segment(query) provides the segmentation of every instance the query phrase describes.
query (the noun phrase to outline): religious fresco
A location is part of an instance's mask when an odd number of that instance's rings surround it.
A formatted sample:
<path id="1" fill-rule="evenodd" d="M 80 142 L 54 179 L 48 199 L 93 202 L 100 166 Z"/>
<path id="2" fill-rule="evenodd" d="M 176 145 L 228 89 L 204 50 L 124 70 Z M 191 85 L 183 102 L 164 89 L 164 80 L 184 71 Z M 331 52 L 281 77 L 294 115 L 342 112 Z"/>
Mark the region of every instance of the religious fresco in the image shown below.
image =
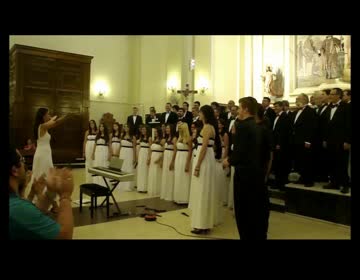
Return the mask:
<path id="1" fill-rule="evenodd" d="M 344 74 L 348 75 L 346 70 L 350 70 L 350 36 L 336 35 L 301 35 L 296 37 L 296 88 L 316 87 L 324 83 L 333 83 L 338 79 L 348 82 L 347 77 L 344 77 Z"/>

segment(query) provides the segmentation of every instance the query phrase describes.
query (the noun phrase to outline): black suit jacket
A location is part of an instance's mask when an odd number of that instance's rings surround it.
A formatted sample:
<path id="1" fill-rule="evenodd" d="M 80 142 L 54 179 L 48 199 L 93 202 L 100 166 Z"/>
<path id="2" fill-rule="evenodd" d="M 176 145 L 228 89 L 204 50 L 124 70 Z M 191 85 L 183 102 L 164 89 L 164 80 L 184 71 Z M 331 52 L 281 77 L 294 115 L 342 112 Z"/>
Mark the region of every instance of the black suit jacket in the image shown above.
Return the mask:
<path id="1" fill-rule="evenodd" d="M 192 112 L 188 111 L 187 111 L 184 117 L 185 118 L 187 123 L 191 125 L 193 119 L 193 115 Z"/>
<path id="2" fill-rule="evenodd" d="M 254 118 L 252 117 L 239 121 L 235 122 L 235 134 L 231 135 L 232 140 L 231 141 L 233 145 L 233 151 L 229 157 L 229 161 L 230 165 L 235 166 L 242 168 L 249 169 L 253 169 L 259 166 L 260 158 L 259 140 L 258 137 L 257 125 Z"/>
<path id="3" fill-rule="evenodd" d="M 233 138 L 234 136 L 230 130 L 229 132 L 230 121 L 228 125 L 227 124 L 227 128 L 226 130 L 228 134 L 229 138 L 228 154 L 229 157 L 233 151 L 232 152 L 231 147 L 233 143 Z M 240 120 L 236 118 L 234 123 L 233 126 L 235 126 L 236 129 L 236 125 L 239 121 L 240 123 Z"/>
<path id="4" fill-rule="evenodd" d="M 276 145 L 280 145 L 281 150 L 287 150 L 289 146 L 290 141 L 290 137 L 291 125 L 290 119 L 286 112 L 282 112 L 273 128 L 273 134 L 274 148 Z"/>
<path id="5" fill-rule="evenodd" d="M 143 121 L 141 116 L 137 116 L 136 119 L 135 123 L 134 125 L 133 119 L 133 115 L 129 115 L 127 119 L 127 125 L 128 125 L 131 132 L 132 132 L 132 136 L 133 135 L 137 133 L 138 133 L 139 128 L 142 123 L 143 125 Z"/>
<path id="6" fill-rule="evenodd" d="M 176 125 L 177 121 L 178 121 L 178 117 L 176 113 L 172 112 L 170 112 L 170 114 L 167 120 L 167 123 L 166 120 L 166 112 L 165 112 L 161 114 L 161 116 L 160 120 L 161 124 L 172 124 Z"/>
<path id="7" fill-rule="evenodd" d="M 328 121 L 330 117 L 330 112 L 331 108 L 327 105 L 329 104 L 323 104 L 319 109 L 317 113 L 318 119 L 318 128 L 316 134 L 317 135 L 319 144 L 322 145 L 323 140 L 324 142 L 325 133 L 326 135 Z M 325 110 L 324 108 L 325 106 Z"/>
<path id="8" fill-rule="evenodd" d="M 148 115 L 146 118 L 146 125 L 153 126 L 152 124 L 152 120 L 151 115 Z M 156 114 L 154 120 L 156 122 L 160 122 L 160 119 Z M 159 123 L 158 125 L 160 125 Z"/>
<path id="9" fill-rule="evenodd" d="M 316 130 L 317 126 L 317 118 L 315 110 L 308 106 L 306 106 L 298 118 L 295 124 L 294 123 L 296 116 L 298 111 L 295 111 L 292 116 L 291 121 L 292 143 L 296 145 L 304 145 L 305 142 L 314 143 Z"/>
<path id="10" fill-rule="evenodd" d="M 265 110 L 264 116 L 265 116 L 269 119 L 271 127 L 272 128 L 274 121 L 276 117 L 276 114 L 274 110 L 270 107 L 269 106 L 267 110 Z"/>
<path id="11" fill-rule="evenodd" d="M 351 143 L 351 107 L 348 103 L 341 102 L 337 108 L 334 114 L 332 119 L 330 120 L 331 109 L 329 110 L 328 119 L 326 130 L 324 137 L 324 141 L 325 141 L 330 145 L 341 145 L 346 142 L 347 143 Z"/>

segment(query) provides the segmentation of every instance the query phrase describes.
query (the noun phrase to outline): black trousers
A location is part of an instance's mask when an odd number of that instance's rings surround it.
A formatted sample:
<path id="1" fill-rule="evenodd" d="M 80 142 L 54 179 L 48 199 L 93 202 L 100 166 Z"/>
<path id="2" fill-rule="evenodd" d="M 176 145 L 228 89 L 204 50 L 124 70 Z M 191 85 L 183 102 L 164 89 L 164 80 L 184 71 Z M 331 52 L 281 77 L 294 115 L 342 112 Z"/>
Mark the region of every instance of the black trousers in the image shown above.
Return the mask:
<path id="1" fill-rule="evenodd" d="M 328 144 L 328 155 L 329 165 L 330 181 L 334 184 L 339 187 L 342 186 L 349 186 L 348 165 L 349 155 L 349 151 L 345 151 L 343 146 L 343 142 L 338 144 Z"/>
<path id="2" fill-rule="evenodd" d="M 314 158 L 313 153 L 313 147 L 307 148 L 305 148 L 305 143 L 303 144 L 295 144 L 294 147 L 294 169 L 300 174 L 302 179 L 304 183 L 305 184 L 314 182 L 313 167 L 313 162 Z"/>
<path id="3" fill-rule="evenodd" d="M 274 155 L 273 160 L 272 166 L 273 172 L 275 176 L 275 185 L 279 187 L 283 187 L 288 181 L 288 176 L 290 172 L 291 160 L 290 162 L 289 151 L 288 149 L 284 149 L 276 150 L 275 148 L 273 155 Z"/>
<path id="4" fill-rule="evenodd" d="M 315 181 L 324 182 L 328 182 L 329 174 L 329 165 L 328 150 L 324 148 L 323 149 L 322 142 L 319 142 L 314 144 L 314 163 L 313 165 L 316 169 L 316 175 L 314 175 L 314 179 Z"/>
<path id="5" fill-rule="evenodd" d="M 266 240 L 267 236 L 270 211 L 270 207 L 268 191 L 264 183 L 264 177 L 260 171 L 260 173 L 253 170 L 238 168 L 240 167 L 235 167 L 234 182 L 234 204 L 235 216 L 238 230 L 241 240 L 245 240 L 249 239 L 254 240 Z"/>

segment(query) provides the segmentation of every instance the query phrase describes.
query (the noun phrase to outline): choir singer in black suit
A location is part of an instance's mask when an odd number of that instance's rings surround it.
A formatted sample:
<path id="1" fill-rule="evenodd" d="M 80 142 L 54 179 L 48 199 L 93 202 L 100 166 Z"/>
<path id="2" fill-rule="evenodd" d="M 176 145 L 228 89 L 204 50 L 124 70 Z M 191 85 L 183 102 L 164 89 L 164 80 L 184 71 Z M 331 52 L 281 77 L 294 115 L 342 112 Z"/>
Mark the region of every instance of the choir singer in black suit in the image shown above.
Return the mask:
<path id="1" fill-rule="evenodd" d="M 263 240 L 267 238 L 268 223 L 269 215 L 269 201 L 268 192 L 265 186 L 265 179 L 263 157 L 264 145 L 263 140 L 262 129 L 256 124 L 255 119 L 258 103 L 253 97 L 246 97 L 239 100 L 240 105 L 238 112 L 240 121 L 235 123 L 235 134 L 233 137 L 233 153 L 223 162 L 223 166 L 227 167 L 230 165 L 235 166 L 234 183 L 234 202 L 235 216 L 239 233 L 241 239 L 250 239 Z"/>
<path id="2" fill-rule="evenodd" d="M 270 106 L 270 104 L 271 102 L 269 97 L 264 97 L 262 103 L 262 105 L 265 110 L 264 116 L 269 119 L 270 123 L 270 127 L 272 128 L 274 121 L 276 117 L 276 113 L 275 112 Z"/>
<path id="3" fill-rule="evenodd" d="M 161 124 L 172 124 L 176 125 L 178 118 L 177 114 L 171 111 L 171 103 L 166 103 L 165 110 L 165 112 L 161 114 L 161 116 L 160 120 Z"/>
<path id="4" fill-rule="evenodd" d="M 329 157 L 330 177 L 330 183 L 323 188 L 329 188 L 340 189 L 342 193 L 349 193 L 349 178 L 347 170 L 349 156 L 349 152 L 351 145 L 351 112 L 349 104 L 347 104 L 341 101 L 342 95 L 343 94 L 342 89 L 336 88 L 331 90 L 329 98 L 331 102 L 330 111 L 326 132 L 323 145 L 327 148 Z"/>
<path id="5" fill-rule="evenodd" d="M 137 107 L 133 107 L 133 114 L 129 116 L 128 116 L 127 120 L 127 124 L 130 130 L 130 134 L 133 135 L 137 135 L 139 132 L 139 128 L 143 123 L 142 117 L 138 115 L 138 109 Z"/>
<path id="6" fill-rule="evenodd" d="M 308 96 L 305 94 L 300 94 L 296 99 L 296 103 L 297 109 L 292 116 L 291 124 L 292 126 L 292 150 L 294 154 L 294 168 L 300 175 L 300 180 L 296 183 L 302 184 L 306 187 L 310 187 L 314 186 L 313 171 L 313 145 L 315 138 L 315 133 L 317 126 L 317 118 L 315 110 L 308 106 L 309 100 Z"/>
<path id="7" fill-rule="evenodd" d="M 272 129 L 273 135 L 274 148 L 273 169 L 275 177 L 275 187 L 281 190 L 284 190 L 285 185 L 287 182 L 288 175 L 290 171 L 289 169 L 290 163 L 289 155 L 290 153 L 290 137 L 291 125 L 289 116 L 283 110 L 283 102 L 279 101 L 274 103 L 274 109 L 276 116 Z"/>

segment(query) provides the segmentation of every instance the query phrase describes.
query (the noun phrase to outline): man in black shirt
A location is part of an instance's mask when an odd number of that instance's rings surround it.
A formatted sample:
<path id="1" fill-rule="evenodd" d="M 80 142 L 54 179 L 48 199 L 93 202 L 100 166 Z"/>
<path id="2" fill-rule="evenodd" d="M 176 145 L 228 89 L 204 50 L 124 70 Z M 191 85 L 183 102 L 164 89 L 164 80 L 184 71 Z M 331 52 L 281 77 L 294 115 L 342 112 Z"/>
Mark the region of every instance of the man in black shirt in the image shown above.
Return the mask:
<path id="1" fill-rule="evenodd" d="M 258 102 L 252 97 L 246 97 L 239 100 L 240 104 L 238 114 L 239 122 L 235 122 L 235 134 L 233 137 L 233 153 L 223 162 L 224 168 L 230 165 L 235 166 L 234 183 L 234 202 L 235 216 L 239 233 L 241 239 L 252 239 L 263 240 L 267 238 L 269 211 L 269 200 L 267 188 L 265 186 L 265 180 L 263 156 L 265 149 L 265 145 L 263 131 L 255 122 L 255 116 L 257 112 Z"/>

